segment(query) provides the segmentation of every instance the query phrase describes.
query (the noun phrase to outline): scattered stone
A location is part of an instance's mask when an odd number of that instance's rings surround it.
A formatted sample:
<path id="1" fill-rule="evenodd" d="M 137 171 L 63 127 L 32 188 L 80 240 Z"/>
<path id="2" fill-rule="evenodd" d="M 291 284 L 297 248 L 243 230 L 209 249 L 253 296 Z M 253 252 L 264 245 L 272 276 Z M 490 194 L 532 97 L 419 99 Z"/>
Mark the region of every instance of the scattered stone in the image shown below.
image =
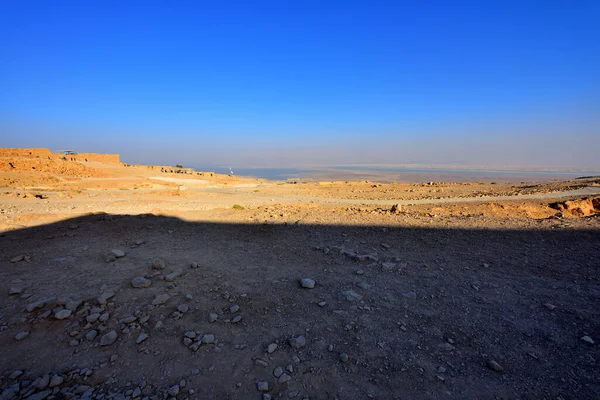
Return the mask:
<path id="1" fill-rule="evenodd" d="M 373 286 L 372 285 L 366 282 L 360 282 L 356 284 L 356 286 L 362 289 L 369 289 Z"/>
<path id="2" fill-rule="evenodd" d="M 215 340 L 215 338 L 214 334 L 206 334 L 202 336 L 202 338 L 201 342 L 204 344 L 213 344 Z"/>
<path id="3" fill-rule="evenodd" d="M 284 368 L 278 367 L 273 370 L 273 375 L 277 378 L 279 378 L 284 372 L 283 373 L 283 369 Z"/>
<path id="4" fill-rule="evenodd" d="M 23 371 L 21 370 L 16 370 L 8 377 L 11 379 L 16 379 L 23 374 Z"/>
<path id="5" fill-rule="evenodd" d="M 87 332 L 85 336 L 86 340 L 91 341 L 92 341 L 97 337 L 98 333 L 96 330 L 91 330 Z"/>
<path id="6" fill-rule="evenodd" d="M 16 256 L 11 259 L 10 262 L 12 263 L 16 263 L 25 260 L 25 257 L 27 257 L 23 254 Z"/>
<path id="7" fill-rule="evenodd" d="M 590 344 L 595 344 L 594 340 L 590 337 L 590 336 L 586 335 L 582 337 L 581 340 Z"/>
<path id="8" fill-rule="evenodd" d="M 269 391 L 269 387 L 268 382 L 264 381 L 259 381 L 257 384 L 257 390 L 261 392 L 265 392 Z"/>
<path id="9" fill-rule="evenodd" d="M 416 292 L 412 291 L 410 291 L 408 292 L 402 293 L 402 296 L 406 298 L 412 299 L 416 299 L 417 295 Z"/>
<path id="10" fill-rule="evenodd" d="M 46 391 L 39 392 L 28 397 L 27 396 L 27 400 L 41 400 L 45 399 L 52 394 L 52 390 L 44 390 Z"/>
<path id="11" fill-rule="evenodd" d="M 553 304 L 549 303 L 545 303 L 544 306 L 550 310 L 553 310 L 557 308 L 557 306 Z"/>
<path id="12" fill-rule="evenodd" d="M 489 368 L 497 372 L 503 372 L 504 370 L 502 366 L 500 364 L 493 360 L 488 360 L 487 363 L 488 368 Z"/>
<path id="13" fill-rule="evenodd" d="M 151 286 L 152 281 L 143 277 L 144 276 L 136 276 L 138 277 L 134 277 L 131 281 L 131 286 L 135 288 L 146 288 L 150 286 Z"/>
<path id="14" fill-rule="evenodd" d="M 441 373 L 445 373 L 447 370 L 448 369 L 444 366 L 440 366 L 437 368 L 437 372 Z"/>
<path id="15" fill-rule="evenodd" d="M 321 307 L 324 307 L 327 303 L 326 301 L 322 301 L 317 304 Z"/>
<path id="16" fill-rule="evenodd" d="M 30 332 L 28 331 L 21 331 L 15 335 L 15 339 L 19 341 L 24 339 L 30 335 Z"/>
<path id="17" fill-rule="evenodd" d="M 171 297 L 169 294 L 163 293 L 164 294 L 157 295 L 153 301 L 152 300 L 152 305 L 161 305 L 167 302 Z"/>
<path id="18" fill-rule="evenodd" d="M 9 295 L 13 295 L 22 294 L 23 290 L 23 288 L 21 287 L 11 287 L 9 290 Z"/>
<path id="19" fill-rule="evenodd" d="M 90 323 L 94 323 L 97 322 L 100 316 L 100 313 L 92 313 L 86 317 L 86 321 Z"/>
<path id="20" fill-rule="evenodd" d="M 308 278 L 304 278 L 300 280 L 300 283 L 301 287 L 311 289 L 315 287 L 315 281 L 312 279 Z"/>
<path id="21" fill-rule="evenodd" d="M 305 346 L 306 345 L 306 341 L 304 337 L 305 336 L 299 335 L 301 336 L 296 336 L 298 337 L 288 339 L 288 342 L 293 349 L 299 349 Z"/>
<path id="22" fill-rule="evenodd" d="M 149 335 L 145 333 L 140 333 L 136 340 L 136 344 L 140 344 L 141 343 L 150 337 L 149 336 Z"/>
<path id="23" fill-rule="evenodd" d="M 57 311 L 54 315 L 54 317 L 59 320 L 62 320 L 67 318 L 72 315 L 72 311 L 68 309 L 63 309 L 59 311 Z"/>
<path id="24" fill-rule="evenodd" d="M 239 323 L 242 319 L 242 317 L 238 315 L 239 316 L 234 317 L 231 321 L 233 323 Z"/>
<path id="25" fill-rule="evenodd" d="M 168 389 L 167 392 L 170 396 L 176 396 L 179 394 L 180 390 L 180 386 L 176 384 Z"/>
<path id="26" fill-rule="evenodd" d="M 450 351 L 455 350 L 455 348 L 452 344 L 445 342 L 444 343 L 440 343 L 438 346 L 439 349 L 443 351 Z"/>
<path id="27" fill-rule="evenodd" d="M 111 249 L 111 253 L 114 257 L 118 258 L 121 258 L 125 256 L 126 254 L 123 250 L 117 249 L 113 249 L 112 251 Z"/>
<path id="28" fill-rule="evenodd" d="M 100 341 L 100 346 L 106 346 L 111 345 L 116 341 L 118 336 L 116 332 L 116 331 L 113 330 L 103 335 Z"/>
<path id="29" fill-rule="evenodd" d="M 115 293 L 111 291 L 104 293 L 97 298 L 99 304 L 103 305 L 107 303 L 107 302 L 110 298 L 114 297 Z"/>
<path id="30" fill-rule="evenodd" d="M 184 313 L 188 312 L 190 307 L 189 306 L 188 304 L 180 304 L 177 308 L 178 311 L 182 313 Z"/>
<path id="31" fill-rule="evenodd" d="M 287 372 L 291 374 L 291 372 L 292 374 L 294 370 L 292 365 L 290 364 L 289 363 L 286 367 Z"/>
<path id="32" fill-rule="evenodd" d="M 200 264 L 196 262 L 192 262 L 191 264 L 191 268 L 194 269 L 199 268 L 200 266 Z"/>
<path id="33" fill-rule="evenodd" d="M 165 263 L 162 259 L 156 258 L 155 257 L 152 261 L 152 267 L 153 269 L 162 270 L 166 268 L 166 264 Z"/>
<path id="34" fill-rule="evenodd" d="M 170 282 L 172 282 L 179 277 L 183 275 L 183 272 L 181 271 L 175 271 L 165 276 L 165 281 Z"/>
<path id="35" fill-rule="evenodd" d="M 292 357 L 292 361 L 297 364 L 299 364 L 301 360 L 300 359 L 298 356 L 294 355 Z"/>
<path id="36" fill-rule="evenodd" d="M 274 352 L 277 348 L 279 346 L 275 343 L 270 343 L 267 348 L 267 352 L 270 354 Z"/>
<path id="37" fill-rule="evenodd" d="M 214 313 L 210 313 L 212 314 L 209 314 L 208 319 L 210 323 L 213 323 L 217 321 L 218 317 L 218 315 Z"/>
<path id="38" fill-rule="evenodd" d="M 272 396 L 271 395 L 267 393 L 263 393 L 262 400 L 272 400 Z"/>
<path id="39" fill-rule="evenodd" d="M 293 379 L 292 378 L 289 374 L 283 373 L 278 379 L 278 383 L 281 384 L 288 382 Z"/>
<path id="40" fill-rule="evenodd" d="M 349 357 L 348 354 L 344 353 L 341 353 L 339 356 L 340 361 L 344 363 L 345 363 L 349 361 Z"/>
<path id="41" fill-rule="evenodd" d="M 351 301 L 358 300 L 362 299 L 362 295 L 361 295 L 353 290 L 346 290 L 348 291 L 343 291 L 342 294 L 346 299 L 346 300 Z"/>
<path id="42" fill-rule="evenodd" d="M 382 263 L 381 264 L 382 268 L 385 270 L 391 271 L 392 270 L 396 267 L 397 264 L 392 262 L 384 262 Z"/>
<path id="43" fill-rule="evenodd" d="M 43 308 L 46 304 L 46 300 L 40 300 L 33 303 L 30 303 L 26 308 L 28 312 L 31 312 L 37 309 L 39 309 Z"/>
<path id="44" fill-rule="evenodd" d="M 268 367 L 269 363 L 259 358 L 258 358 L 254 360 L 254 364 L 258 366 L 264 367 Z"/>
<path id="45" fill-rule="evenodd" d="M 102 313 L 98 319 L 101 322 L 106 322 L 110 317 L 110 313 L 106 312 L 104 313 Z"/>
<path id="46" fill-rule="evenodd" d="M 239 305 L 235 304 L 231 306 L 230 307 L 229 309 L 232 314 L 238 312 L 240 309 Z"/>
<path id="47" fill-rule="evenodd" d="M 360 269 L 356 271 L 356 274 L 359 275 L 364 275 L 365 271 L 364 273 L 364 270 Z"/>
<path id="48" fill-rule="evenodd" d="M 391 245 L 387 243 L 383 243 L 379 244 L 382 245 L 380 246 L 386 249 L 390 249 L 391 247 Z"/>

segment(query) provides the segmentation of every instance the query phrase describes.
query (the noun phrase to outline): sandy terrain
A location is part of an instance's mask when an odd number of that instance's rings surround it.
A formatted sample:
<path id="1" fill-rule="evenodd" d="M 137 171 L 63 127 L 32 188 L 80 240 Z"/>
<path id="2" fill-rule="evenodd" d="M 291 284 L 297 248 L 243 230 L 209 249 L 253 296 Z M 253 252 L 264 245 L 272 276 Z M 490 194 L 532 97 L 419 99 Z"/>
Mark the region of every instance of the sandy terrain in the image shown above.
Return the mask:
<path id="1" fill-rule="evenodd" d="M 596 399 L 600 390 L 600 256 L 600 178 L 534 183 L 428 183 L 324 182 L 295 184 L 213 174 L 117 164 L 113 155 L 63 160 L 45 152 L 5 152 L 0 154 L 0 264 L 4 293 L 0 293 L 0 399 L 267 399 L 271 398 L 324 399 Z"/>

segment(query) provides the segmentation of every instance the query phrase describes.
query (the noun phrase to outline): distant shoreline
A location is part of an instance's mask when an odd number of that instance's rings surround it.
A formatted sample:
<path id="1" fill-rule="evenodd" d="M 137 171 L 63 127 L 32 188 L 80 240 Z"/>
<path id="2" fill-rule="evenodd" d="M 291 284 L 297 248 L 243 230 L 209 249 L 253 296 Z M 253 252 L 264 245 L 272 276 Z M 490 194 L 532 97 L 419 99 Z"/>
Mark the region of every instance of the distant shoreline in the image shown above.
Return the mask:
<path id="1" fill-rule="evenodd" d="M 282 180 L 326 181 L 331 180 L 365 180 L 383 182 L 413 183 L 434 181 L 441 182 L 508 182 L 539 181 L 557 179 L 574 179 L 580 177 L 600 174 L 589 170 L 581 171 L 538 171 L 444 168 L 429 167 L 425 166 L 413 168 L 405 167 L 352 165 L 346 166 L 282 168 L 248 167 L 232 168 L 234 175 L 253 177 L 260 179 Z M 194 168 L 198 170 L 212 170 L 217 173 L 228 174 L 230 167 L 214 166 L 210 167 Z"/>

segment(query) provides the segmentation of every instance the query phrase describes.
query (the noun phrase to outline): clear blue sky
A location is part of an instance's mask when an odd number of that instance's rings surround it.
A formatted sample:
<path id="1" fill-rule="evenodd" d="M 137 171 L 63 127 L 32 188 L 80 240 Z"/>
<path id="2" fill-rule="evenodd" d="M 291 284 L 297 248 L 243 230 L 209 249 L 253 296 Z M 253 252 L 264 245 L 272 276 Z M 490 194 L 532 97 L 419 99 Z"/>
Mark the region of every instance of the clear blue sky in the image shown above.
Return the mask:
<path id="1" fill-rule="evenodd" d="M 23 1 L 3 1 L 0 6 L 0 146 L 120 152 L 126 161 L 195 164 L 260 164 L 449 162 L 511 164 L 538 163 L 600 165 L 600 1 L 239 1 Z"/>

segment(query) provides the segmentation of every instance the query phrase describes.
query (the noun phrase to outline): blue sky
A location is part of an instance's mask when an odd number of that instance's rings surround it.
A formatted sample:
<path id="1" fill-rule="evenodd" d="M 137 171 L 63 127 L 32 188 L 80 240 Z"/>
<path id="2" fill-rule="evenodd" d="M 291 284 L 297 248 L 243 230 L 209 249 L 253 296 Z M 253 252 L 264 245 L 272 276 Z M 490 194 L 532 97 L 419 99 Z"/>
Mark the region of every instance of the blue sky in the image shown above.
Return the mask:
<path id="1" fill-rule="evenodd" d="M 101 1 L 11 1 L 0 4 L 0 85 L 0 146 L 119 152 L 125 161 L 148 163 L 299 165 L 304 164 L 444 162 L 507 164 L 564 164 L 600 167 L 600 158 L 592 149 L 600 146 L 600 1 L 271 1 L 267 2 Z"/>

